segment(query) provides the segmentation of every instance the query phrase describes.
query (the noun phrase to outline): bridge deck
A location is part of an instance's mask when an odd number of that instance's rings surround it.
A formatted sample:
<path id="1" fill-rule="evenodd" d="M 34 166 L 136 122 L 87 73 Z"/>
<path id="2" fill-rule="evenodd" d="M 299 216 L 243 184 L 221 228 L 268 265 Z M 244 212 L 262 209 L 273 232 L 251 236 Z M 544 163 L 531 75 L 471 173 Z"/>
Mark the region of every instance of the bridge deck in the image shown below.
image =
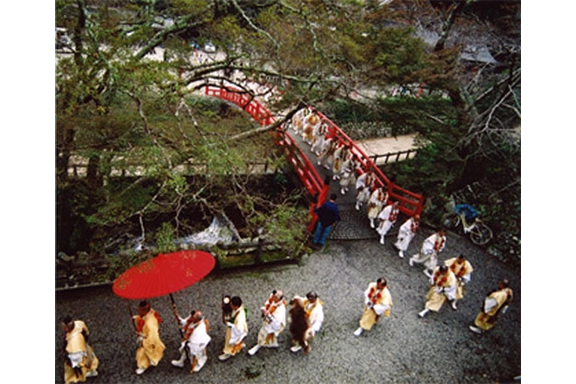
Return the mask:
<path id="1" fill-rule="evenodd" d="M 349 240 L 370 239 L 378 240 L 379 236 L 375 230 L 370 227 L 365 204 L 359 211 L 355 210 L 355 196 L 356 190 L 352 186 L 347 193 L 342 196 L 340 185 L 338 180 L 332 182 L 333 173 L 331 169 L 327 169 L 317 164 L 317 157 L 311 150 L 310 145 L 306 143 L 300 135 L 291 130 L 288 132 L 296 142 L 301 150 L 310 161 L 322 179 L 330 177 L 330 194 L 333 193 L 338 196 L 336 202 L 339 208 L 341 218 L 341 222 L 330 232 L 329 239 Z M 399 224 L 405 220 L 405 216 L 401 214 L 397 223 L 389 232 L 387 236 L 396 236 Z"/>
<path id="2" fill-rule="evenodd" d="M 287 131 L 280 130 L 274 131 L 276 143 L 283 147 L 288 158 L 310 196 L 316 196 L 319 204 L 327 200 L 330 194 L 334 193 L 338 195 L 337 203 L 340 208 L 342 221 L 331 233 L 330 238 L 351 239 L 378 238 L 376 231 L 370 227 L 368 219 L 365 212 L 366 206 L 358 211 L 355 210 L 355 189 L 352 185 L 346 194 L 341 195 L 339 181 L 331 181 L 328 190 L 323 187 L 323 180 L 332 180 L 332 171 L 317 164 L 317 156 L 312 152 L 309 144 L 305 142 L 301 135 L 292 130 Z M 423 207 L 423 196 L 404 189 L 391 182 L 381 171 L 370 157 L 350 138 L 338 127 L 320 112 L 315 110 L 318 115 L 327 126 L 327 130 L 334 140 L 349 147 L 361 164 L 359 168 L 365 171 L 374 170 L 376 178 L 376 186 L 385 188 L 391 200 L 400 202 L 400 211 L 408 216 L 422 211 Z M 252 116 L 259 124 L 264 126 L 269 125 L 277 121 L 276 115 L 281 118 L 281 112 L 272 113 L 261 102 L 244 91 L 235 87 L 207 86 L 205 90 L 205 95 L 218 97 L 235 103 Z M 317 219 L 315 214 L 307 229 L 312 230 Z M 391 230 L 390 235 L 394 235 L 395 231 Z M 405 219 L 401 217 L 399 221 Z"/>

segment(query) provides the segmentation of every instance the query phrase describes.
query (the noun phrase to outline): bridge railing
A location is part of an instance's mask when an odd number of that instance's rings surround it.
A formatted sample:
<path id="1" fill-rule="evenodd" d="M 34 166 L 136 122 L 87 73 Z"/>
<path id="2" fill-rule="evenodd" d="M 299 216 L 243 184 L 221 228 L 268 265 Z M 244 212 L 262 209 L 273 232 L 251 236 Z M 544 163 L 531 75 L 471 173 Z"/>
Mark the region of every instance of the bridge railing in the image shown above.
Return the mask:
<path id="1" fill-rule="evenodd" d="M 387 191 L 391 200 L 400 201 L 400 211 L 410 216 L 422 212 L 424 199 L 422 195 L 407 190 L 398 186 L 389 180 L 366 153 L 332 121 L 320 112 L 316 111 L 321 118 L 327 125 L 331 136 L 335 138 L 341 143 L 350 147 L 351 151 L 359 161 L 361 167 L 356 171 L 360 174 L 372 169 L 376 176 L 376 183 L 378 187 L 384 187 Z M 284 148 L 285 153 L 288 159 L 293 166 L 307 191 L 312 196 L 316 198 L 316 206 L 324 203 L 327 197 L 327 189 L 325 184 L 310 161 L 287 131 L 287 129 L 278 129 L 273 132 L 276 143 Z M 269 125 L 276 121 L 271 112 L 258 101 L 240 89 L 233 87 L 206 86 L 205 95 L 218 97 L 232 102 L 244 109 L 261 125 Z"/>
<path id="2" fill-rule="evenodd" d="M 205 95 L 212 96 L 227 100 L 234 103 L 243 109 L 253 117 L 260 125 L 265 126 L 273 123 L 277 120 L 268 109 L 246 92 L 238 88 L 234 87 L 206 86 L 205 89 Z"/>
<path id="3" fill-rule="evenodd" d="M 334 137 L 341 143 L 350 147 L 351 153 L 356 156 L 360 164 L 359 168 L 356 172 L 360 174 L 372 170 L 376 176 L 376 186 L 385 188 L 389 195 L 390 200 L 399 201 L 399 207 L 400 211 L 410 216 L 422 213 L 424 200 L 423 196 L 400 187 L 389 180 L 370 157 L 347 135 L 334 123 L 321 112 L 316 111 L 320 118 L 327 124 L 330 136 Z"/>
<path id="4" fill-rule="evenodd" d="M 309 194 L 313 197 L 321 195 L 324 185 L 322 180 L 315 168 L 293 138 L 286 130 L 280 128 L 271 132 L 277 145 L 282 147 L 288 160 L 294 168 L 305 188 Z M 205 95 L 214 96 L 232 102 L 239 106 L 252 116 L 260 125 L 268 125 L 273 123 L 277 120 L 270 111 L 257 100 L 242 90 L 234 87 L 230 87 L 222 88 L 218 86 L 207 86 L 205 89 Z"/>

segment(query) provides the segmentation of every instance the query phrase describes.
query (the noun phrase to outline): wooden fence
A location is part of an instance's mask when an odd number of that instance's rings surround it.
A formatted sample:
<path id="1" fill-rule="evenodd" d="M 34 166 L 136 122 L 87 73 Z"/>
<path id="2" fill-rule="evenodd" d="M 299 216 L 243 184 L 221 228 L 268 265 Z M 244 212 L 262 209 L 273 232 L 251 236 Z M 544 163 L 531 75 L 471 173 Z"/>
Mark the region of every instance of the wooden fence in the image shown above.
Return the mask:
<path id="1" fill-rule="evenodd" d="M 136 162 L 128 162 L 124 161 L 116 163 L 112 161 L 109 173 L 104 176 L 110 177 L 138 177 L 148 174 L 146 166 Z M 210 173 L 210 168 L 207 163 L 186 162 L 173 167 L 173 172 L 187 176 Z M 76 178 L 86 177 L 88 166 L 88 158 L 76 155 L 70 159 L 68 166 L 68 176 Z M 264 161 L 254 161 L 245 163 L 245 167 L 242 171 L 248 174 L 265 174 L 274 173 L 278 171 L 269 159 Z"/>
<path id="2" fill-rule="evenodd" d="M 380 165 L 384 165 L 390 163 L 397 162 L 402 160 L 406 160 L 412 158 L 416 155 L 417 151 L 416 149 L 410 149 L 408 150 L 388 153 L 380 155 L 373 155 L 369 157 L 375 164 Z"/>

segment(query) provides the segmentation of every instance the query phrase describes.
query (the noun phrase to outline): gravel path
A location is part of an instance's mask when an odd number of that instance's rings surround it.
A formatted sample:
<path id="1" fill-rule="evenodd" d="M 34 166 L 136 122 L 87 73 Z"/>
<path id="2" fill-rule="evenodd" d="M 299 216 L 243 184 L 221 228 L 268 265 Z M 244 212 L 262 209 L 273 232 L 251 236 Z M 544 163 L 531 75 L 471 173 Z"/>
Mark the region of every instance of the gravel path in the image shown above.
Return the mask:
<path id="1" fill-rule="evenodd" d="M 209 360 L 201 371 L 191 377 L 188 371 L 172 367 L 170 361 L 178 356 L 179 336 L 167 296 L 150 300 L 166 321 L 161 325 L 162 336 L 167 348 L 163 359 L 158 366 L 138 376 L 134 373 L 136 344 L 132 332 L 126 300 L 116 297 L 109 286 L 56 293 L 55 337 L 56 341 L 55 382 L 62 383 L 63 362 L 60 352 L 63 336 L 57 319 L 66 314 L 83 319 L 92 332 L 91 341 L 100 360 L 99 377 L 88 379 L 88 383 L 235 383 L 241 382 L 254 383 L 483 383 L 508 382 L 520 374 L 521 365 L 520 318 L 521 296 L 520 287 L 520 269 L 504 265 L 474 246 L 465 238 L 449 232 L 446 248 L 440 256 L 441 261 L 464 251 L 475 269 L 467 294 L 454 312 L 448 305 L 422 319 L 417 314 L 423 307 L 428 284 L 420 266 L 409 267 L 407 259 L 399 259 L 392 245 L 395 239 L 388 237 L 386 245 L 380 245 L 376 239 L 350 241 L 330 240 L 325 249 L 312 254 L 300 264 L 261 270 L 256 269 L 213 273 L 196 285 L 174 294 L 180 312 L 184 314 L 194 307 L 202 310 L 211 322 L 211 342 L 208 347 Z M 325 320 L 323 328 L 314 341 L 309 355 L 289 352 L 289 333 L 287 329 L 280 335 L 280 348 L 276 350 L 263 349 L 254 356 L 247 356 L 247 350 L 225 362 L 216 359 L 223 347 L 225 328 L 221 322 L 220 299 L 222 294 L 240 295 L 249 309 L 247 347 L 254 345 L 261 321 L 258 310 L 273 288 L 282 289 L 288 298 L 314 289 L 324 302 Z M 357 338 L 351 333 L 357 328 L 363 307 L 362 294 L 368 283 L 382 275 L 388 279 L 394 303 L 391 317 L 383 319 L 370 331 Z M 515 297 L 510 309 L 491 332 L 480 336 L 469 331 L 468 327 L 476 316 L 484 297 L 501 278 L 509 278 Z M 413 253 L 433 230 L 422 228 L 412 243 L 408 255 Z M 137 301 L 130 301 L 134 313 Z"/>

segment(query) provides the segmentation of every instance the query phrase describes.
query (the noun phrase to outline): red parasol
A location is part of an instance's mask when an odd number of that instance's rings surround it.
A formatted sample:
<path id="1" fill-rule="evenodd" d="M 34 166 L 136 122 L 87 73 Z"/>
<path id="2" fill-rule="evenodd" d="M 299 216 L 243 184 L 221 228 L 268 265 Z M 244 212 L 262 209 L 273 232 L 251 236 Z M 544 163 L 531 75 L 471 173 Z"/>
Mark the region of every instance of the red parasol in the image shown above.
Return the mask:
<path id="1" fill-rule="evenodd" d="M 190 286 L 204 278 L 215 267 L 215 258 L 208 252 L 193 250 L 184 250 L 172 253 L 159 255 L 130 268 L 113 282 L 113 292 L 118 296 L 129 299 L 143 299 L 167 295 Z"/>
<path id="2" fill-rule="evenodd" d="M 118 296 L 128 299 L 144 299 L 168 295 L 172 303 L 173 310 L 179 330 L 182 335 L 175 302 L 172 293 L 188 287 L 204 278 L 215 267 L 215 258 L 208 252 L 193 250 L 184 250 L 168 254 L 161 254 L 130 268 L 113 282 L 113 292 Z M 128 304 L 130 314 L 132 318 L 132 312 Z"/>

